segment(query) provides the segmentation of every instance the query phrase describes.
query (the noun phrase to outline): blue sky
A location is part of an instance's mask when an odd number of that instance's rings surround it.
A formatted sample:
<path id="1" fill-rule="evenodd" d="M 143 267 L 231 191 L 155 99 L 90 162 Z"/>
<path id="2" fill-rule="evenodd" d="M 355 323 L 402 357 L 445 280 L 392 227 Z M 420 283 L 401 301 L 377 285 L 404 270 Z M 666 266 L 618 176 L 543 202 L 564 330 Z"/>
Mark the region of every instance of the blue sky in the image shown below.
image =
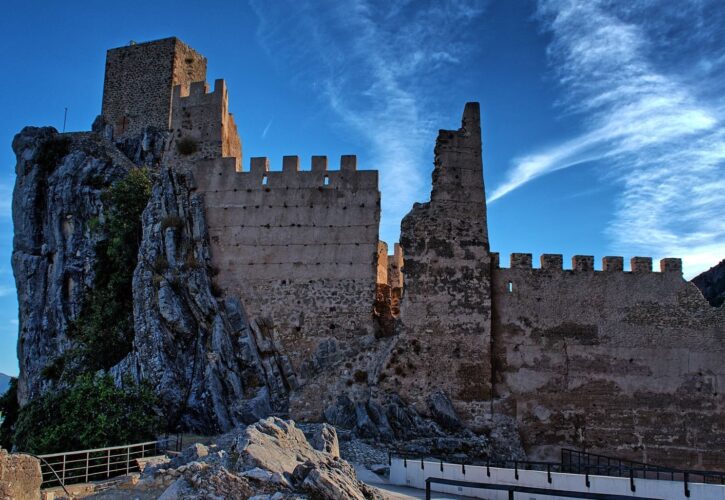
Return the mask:
<path id="1" fill-rule="evenodd" d="M 491 246 L 507 265 L 509 252 L 564 253 L 566 263 L 573 254 L 620 255 L 683 256 L 688 278 L 725 258 L 725 12 L 720 1 L 618 0 L 377 1 L 371 0 L 209 2 L 176 0 L 147 2 L 37 1 L 5 3 L 0 24 L 4 73 L 0 101 L 0 285 L 0 371 L 16 375 L 17 306 L 10 262 L 12 239 L 10 207 L 15 161 L 10 146 L 13 135 L 25 125 L 62 126 L 64 107 L 69 107 L 67 130 L 87 130 L 100 109 L 106 48 L 176 35 L 209 58 L 209 81 L 225 77 L 230 88 L 230 103 L 243 141 L 245 165 L 251 156 L 270 156 L 273 170 L 281 168 L 281 155 L 298 154 L 306 166 L 311 155 L 328 154 L 332 168 L 341 154 L 357 154 L 359 168 L 380 170 L 383 211 L 381 238 L 391 243 L 397 240 L 400 220 L 414 202 L 428 200 L 435 137 L 438 128 L 457 128 L 465 101 L 481 101 Z"/>

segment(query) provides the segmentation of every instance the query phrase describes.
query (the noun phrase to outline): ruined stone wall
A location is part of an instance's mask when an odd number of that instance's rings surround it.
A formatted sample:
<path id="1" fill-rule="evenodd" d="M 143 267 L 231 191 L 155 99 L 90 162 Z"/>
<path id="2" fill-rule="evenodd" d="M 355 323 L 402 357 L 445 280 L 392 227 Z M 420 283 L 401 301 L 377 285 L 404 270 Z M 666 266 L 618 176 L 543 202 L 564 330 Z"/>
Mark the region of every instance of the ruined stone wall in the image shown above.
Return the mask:
<path id="1" fill-rule="evenodd" d="M 148 126 L 164 130 L 169 129 L 170 123 L 172 88 L 176 85 L 188 84 L 197 81 L 205 81 L 207 59 L 174 37 L 107 50 L 102 109 L 102 115 L 108 124 L 113 125 L 113 139 L 119 140 L 140 134 Z"/>
<path id="2" fill-rule="evenodd" d="M 225 293 L 239 296 L 252 317 L 269 317 L 274 323 L 277 334 L 301 379 L 312 376 L 310 363 L 320 343 L 331 337 L 343 342 L 373 332 L 372 314 L 376 283 L 380 198 L 376 171 L 356 171 L 356 157 L 343 156 L 340 171 L 327 171 L 327 157 L 313 157 L 312 171 L 299 171 L 299 157 L 284 157 L 283 171 L 269 171 L 268 158 L 252 158 L 250 172 L 236 172 L 234 159 L 199 162 L 193 172 L 199 190 L 204 193 L 213 264 L 219 269 L 216 281 Z"/>
<path id="3" fill-rule="evenodd" d="M 215 81 L 213 92 L 209 92 L 209 88 L 205 80 L 185 85 L 174 86 L 172 100 L 171 127 L 172 132 L 165 158 L 169 165 L 180 166 L 190 166 L 201 160 L 230 157 L 236 159 L 235 170 L 241 170 L 241 159 L 242 153 L 241 144 L 234 119 L 228 110 L 228 92 L 224 80 L 219 79 Z"/>
<path id="4" fill-rule="evenodd" d="M 603 271 L 595 271 L 592 256 L 574 256 L 571 270 L 562 270 L 562 255 L 542 255 L 540 268 L 532 268 L 531 254 L 512 254 L 510 269 L 499 269 L 495 257 L 493 268 L 493 332 L 496 411 L 514 415 L 531 459 L 557 459 L 560 447 L 581 447 L 596 452 L 662 464 L 688 467 L 721 468 L 725 460 L 725 438 L 723 414 L 725 410 L 725 309 L 711 308 L 694 285 L 683 280 L 679 258 L 661 260 L 661 272 L 651 272 L 651 258 L 633 258 L 631 272 L 624 272 L 622 257 L 604 257 Z"/>
<path id="5" fill-rule="evenodd" d="M 477 103 L 468 103 L 465 108 L 461 128 L 457 130 L 440 130 L 436 143 L 431 202 L 416 205 L 402 221 L 400 243 L 405 261 L 403 271 L 405 286 L 401 307 L 401 337 L 393 365 L 386 379 L 389 387 L 420 407 L 425 407 L 424 398 L 434 390 L 442 390 L 448 394 L 464 421 L 477 428 L 491 398 L 490 337 L 490 267 L 481 152 L 480 110 Z"/>

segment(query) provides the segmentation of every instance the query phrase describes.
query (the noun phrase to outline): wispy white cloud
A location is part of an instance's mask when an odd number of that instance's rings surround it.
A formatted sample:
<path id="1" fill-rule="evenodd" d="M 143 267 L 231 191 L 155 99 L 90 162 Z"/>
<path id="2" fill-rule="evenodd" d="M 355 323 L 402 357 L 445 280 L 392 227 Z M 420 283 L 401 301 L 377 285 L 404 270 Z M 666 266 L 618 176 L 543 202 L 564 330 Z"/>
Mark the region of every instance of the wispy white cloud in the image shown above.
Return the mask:
<path id="1" fill-rule="evenodd" d="M 465 29 L 484 12 L 485 0 L 384 1 L 380 0 L 267 2 L 252 0 L 251 4 L 260 19 L 258 35 L 262 44 L 275 59 L 284 62 L 285 70 L 295 72 L 300 83 L 309 82 L 346 126 L 369 142 L 373 167 L 379 170 L 382 195 L 382 232 L 397 236 L 400 220 L 427 189 L 426 167 L 431 165 L 431 140 L 437 120 L 434 96 L 443 84 L 440 75 L 466 60 L 476 46 L 465 41 L 472 31 Z"/>
<path id="2" fill-rule="evenodd" d="M 274 121 L 270 119 L 270 120 L 265 127 L 261 135 L 262 139 L 266 138 L 266 136 L 270 129 L 273 122 Z"/>
<path id="3" fill-rule="evenodd" d="M 543 28 L 553 36 L 548 52 L 559 82 L 569 96 L 561 103 L 566 111 L 581 114 L 585 120 L 587 131 L 552 147 L 522 156 L 516 160 L 505 181 L 493 190 L 489 201 L 494 201 L 542 175 L 590 162 L 606 163 L 605 177 L 622 186 L 615 214 L 607 230 L 612 248 L 619 252 L 651 254 L 655 256 L 682 256 L 685 260 L 685 274 L 690 276 L 725 257 L 725 136 L 723 122 L 725 108 L 722 94 L 712 90 L 725 86 L 725 60 L 720 53 L 725 39 L 721 22 L 710 18 L 707 14 L 717 1 L 676 2 L 677 8 L 669 7 L 666 1 L 539 0 L 539 17 Z"/>

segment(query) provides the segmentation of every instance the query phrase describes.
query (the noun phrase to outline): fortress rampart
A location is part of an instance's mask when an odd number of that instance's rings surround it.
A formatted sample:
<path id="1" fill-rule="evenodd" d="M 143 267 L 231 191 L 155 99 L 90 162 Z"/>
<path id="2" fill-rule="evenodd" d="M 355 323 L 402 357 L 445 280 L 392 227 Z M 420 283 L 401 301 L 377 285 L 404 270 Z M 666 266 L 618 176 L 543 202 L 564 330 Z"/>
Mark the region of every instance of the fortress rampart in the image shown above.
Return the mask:
<path id="1" fill-rule="evenodd" d="M 543 255 L 541 269 L 531 268 L 531 254 L 513 254 L 510 268 L 492 269 L 493 320 L 494 411 L 510 414 L 518 420 L 532 457 L 555 459 L 562 442 L 594 451 L 599 450 L 658 463 L 685 463 L 706 468 L 721 468 L 725 438 L 722 429 L 725 400 L 721 389 L 725 380 L 725 318 L 722 311 L 709 306 L 694 285 L 682 280 L 680 259 L 661 259 L 661 272 L 651 272 L 650 258 L 632 258 L 632 271 L 622 271 L 622 257 L 604 257 L 604 271 L 593 271 L 591 256 L 574 256 L 571 270 L 561 270 L 561 255 Z"/>
<path id="2" fill-rule="evenodd" d="M 268 158 L 252 158 L 248 172 L 236 171 L 234 158 L 200 162 L 192 169 L 197 189 L 204 194 L 213 261 L 219 272 L 215 281 L 225 292 L 239 295 L 251 315 L 271 318 L 297 371 L 326 337 L 346 338 L 373 332 L 372 314 L 378 270 L 378 230 L 380 215 L 380 197 L 376 171 L 358 171 L 356 156 L 342 156 L 339 170 L 328 170 L 327 157 L 313 156 L 310 170 L 300 170 L 300 159 L 295 156 L 285 156 L 281 171 L 270 171 Z"/>
<path id="3" fill-rule="evenodd" d="M 174 38 L 108 51 L 103 113 L 117 139 L 152 125 L 172 133 L 164 162 L 190 172 L 197 191 L 203 194 L 218 293 L 239 296 L 252 317 L 269 319 L 302 385 L 291 398 L 291 417 L 318 419 L 339 394 L 348 392 L 358 405 L 373 396 L 382 400 L 395 394 L 425 414 L 432 391 L 446 392 L 464 423 L 477 431 L 487 427 L 496 413 L 514 417 L 531 458 L 554 459 L 560 445 L 679 465 L 721 468 L 725 460 L 725 367 L 725 308 L 712 308 L 693 285 L 683 280 L 680 259 L 662 259 L 655 273 L 651 257 L 633 257 L 626 271 L 623 257 L 604 256 L 598 270 L 593 256 L 574 255 L 567 270 L 561 254 L 543 254 L 535 268 L 531 253 L 512 253 L 508 269 L 500 266 L 499 254 L 490 252 L 484 187 L 479 104 L 467 103 L 459 129 L 439 131 L 435 147 L 430 202 L 417 203 L 401 223 L 401 239 L 392 252 L 379 240 L 380 202 L 377 171 L 357 170 L 356 156 L 342 156 L 338 170 L 329 170 L 326 156 L 313 156 L 309 170 L 301 170 L 298 156 L 284 156 L 280 170 L 271 170 L 269 158 L 251 158 L 248 171 L 243 171 L 241 145 L 227 102 L 227 88 L 219 79 L 211 92 L 205 81 L 206 60 Z"/>

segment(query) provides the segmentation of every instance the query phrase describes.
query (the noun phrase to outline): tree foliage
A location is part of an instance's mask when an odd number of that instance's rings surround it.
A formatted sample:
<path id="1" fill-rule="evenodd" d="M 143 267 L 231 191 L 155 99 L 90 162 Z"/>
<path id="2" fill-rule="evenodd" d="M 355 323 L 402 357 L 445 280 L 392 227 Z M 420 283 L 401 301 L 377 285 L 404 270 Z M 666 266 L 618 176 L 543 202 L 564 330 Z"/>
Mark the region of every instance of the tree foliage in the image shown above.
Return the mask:
<path id="1" fill-rule="evenodd" d="M 159 427 L 159 420 L 155 412 L 156 397 L 151 389 L 144 385 L 126 384 L 120 389 L 109 375 L 97 376 L 86 374 L 79 377 L 71 388 L 64 391 L 46 394 L 22 408 L 15 427 L 14 444 L 19 451 L 41 454 L 120 445 L 154 439 Z"/>
<path id="2" fill-rule="evenodd" d="M 103 237 L 96 247 L 96 259 L 94 288 L 87 294 L 81 313 L 69 331 L 71 337 L 80 342 L 81 346 L 74 354 L 83 358 L 80 362 L 65 364 L 71 367 L 82 366 L 85 372 L 109 368 L 123 359 L 131 350 L 134 335 L 133 324 L 133 302 L 132 281 L 142 234 L 142 213 L 150 198 L 151 182 L 148 171 L 144 169 L 132 169 L 125 178 L 115 183 L 102 197 L 106 206 L 106 221 L 98 227 L 103 233 Z"/>
<path id="3" fill-rule="evenodd" d="M 0 411 L 2 414 L 3 420 L 0 426 L 0 446 L 8 450 L 12 449 L 13 433 L 18 416 L 19 408 L 17 397 L 17 378 L 11 378 L 9 384 L 7 391 L 0 397 Z"/>

